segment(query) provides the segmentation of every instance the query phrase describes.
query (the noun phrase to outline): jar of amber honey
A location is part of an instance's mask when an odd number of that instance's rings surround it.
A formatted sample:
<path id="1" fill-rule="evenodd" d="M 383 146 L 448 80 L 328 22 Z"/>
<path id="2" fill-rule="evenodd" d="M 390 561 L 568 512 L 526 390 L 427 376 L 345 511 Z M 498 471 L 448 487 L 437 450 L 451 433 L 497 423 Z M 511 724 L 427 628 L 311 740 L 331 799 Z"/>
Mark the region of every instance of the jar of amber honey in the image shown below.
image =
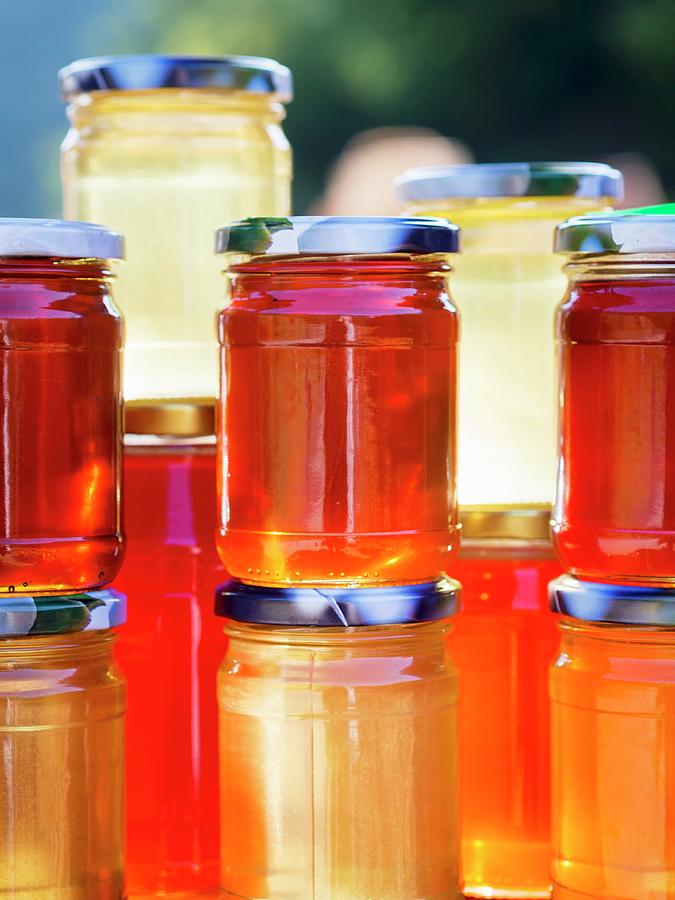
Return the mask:
<path id="1" fill-rule="evenodd" d="M 217 712 L 213 688 L 223 652 L 222 626 L 213 613 L 214 590 L 227 576 L 217 554 L 214 540 L 217 518 L 216 487 L 215 401 L 179 399 L 163 401 L 126 403 L 124 460 L 126 556 L 115 586 L 130 596 L 129 617 L 116 645 L 116 656 L 128 685 L 126 757 L 127 886 L 131 897 L 175 897 L 215 895 L 218 889 L 219 831 Z"/>
<path id="2" fill-rule="evenodd" d="M 675 591 L 659 588 L 582 582 L 566 576 L 551 584 L 552 607 L 562 614 L 560 652 L 551 669 L 553 801 L 552 856 L 553 897 L 557 900 L 661 900 L 675 896 L 675 765 Z"/>
<path id="3" fill-rule="evenodd" d="M 218 231 L 218 249 L 231 260 L 230 294 L 220 318 L 222 388 L 219 439 L 220 516 L 219 553 L 229 573 L 250 583 L 357 586 L 417 583 L 432 580 L 445 571 L 457 543 L 454 440 L 457 315 L 447 291 L 448 255 L 458 250 L 458 229 L 441 219 L 301 218 L 244 220 Z"/>
<path id="4" fill-rule="evenodd" d="M 675 215 L 624 213 L 573 218 L 557 229 L 557 250 L 568 257 L 569 288 L 558 313 L 557 334 L 559 345 L 560 391 L 558 489 L 553 524 L 554 542 L 565 569 L 584 579 L 674 585 L 675 577 L 675 404 Z"/>
<path id="5" fill-rule="evenodd" d="M 226 897 L 266 900 L 301 897 L 397 900 L 420 897 L 453 900 L 460 897 L 456 708 L 458 689 L 456 673 L 444 642 L 457 601 L 459 584 L 447 580 L 425 585 L 347 590 L 273 589 L 230 583 L 217 593 L 216 610 L 227 619 L 228 650 L 217 679 L 220 723 L 221 883 Z"/>
<path id="6" fill-rule="evenodd" d="M 552 252 L 553 228 L 564 218 L 611 206 L 623 188 L 620 172 L 604 164 L 577 162 L 483 164 L 414 169 L 399 178 L 399 193 L 409 215 L 444 215 L 462 228 L 462 252 L 454 265 L 453 292 L 462 315 L 462 341 L 460 349 L 458 446 L 459 502 L 462 509 L 484 505 L 512 509 L 515 505 L 530 504 L 549 512 L 554 490 L 555 450 L 555 420 L 554 355 L 551 334 L 555 308 L 564 291 L 565 281 L 560 262 Z"/>
<path id="7" fill-rule="evenodd" d="M 121 237 L 98 226 L 73 222 L 25 219 L 0 219 L 0 469 L 4 481 L 0 496 L 0 593 L 62 593 L 87 589 L 110 582 L 122 563 L 122 538 L 120 518 L 121 382 L 122 322 L 111 296 L 111 272 L 108 260 L 122 257 Z"/>
<path id="8" fill-rule="evenodd" d="M 107 589 L 78 595 L 4 598 L 0 605 L 0 739 L 2 743 L 2 775 L 0 787 L 0 895 L 23 900 L 42 898 L 53 900 L 122 900 L 126 895 L 124 880 L 124 735 L 125 685 L 112 659 L 114 636 L 110 629 L 125 622 L 125 597 Z"/>
<path id="9" fill-rule="evenodd" d="M 119 280 L 118 298 L 127 323 L 124 390 L 126 399 L 162 399 L 216 396 L 218 367 L 215 319 L 221 296 L 221 275 L 210 244 L 214 230 L 225 221 L 247 215 L 287 215 L 290 210 L 291 153 L 282 128 L 284 105 L 293 96 L 290 70 L 272 60 L 252 57 L 195 57 L 147 55 L 82 59 L 64 68 L 59 76 L 71 126 L 61 148 L 64 216 L 102 222 L 121 231 L 126 237 L 127 261 Z"/>

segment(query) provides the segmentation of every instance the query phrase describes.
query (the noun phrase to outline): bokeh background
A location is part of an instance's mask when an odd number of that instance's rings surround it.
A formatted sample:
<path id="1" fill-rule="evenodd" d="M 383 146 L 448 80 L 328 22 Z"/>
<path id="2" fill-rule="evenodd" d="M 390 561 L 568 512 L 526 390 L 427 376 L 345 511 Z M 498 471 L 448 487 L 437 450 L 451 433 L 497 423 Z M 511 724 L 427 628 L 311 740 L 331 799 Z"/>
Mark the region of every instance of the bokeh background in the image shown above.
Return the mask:
<path id="1" fill-rule="evenodd" d="M 268 55 L 288 64 L 295 73 L 296 97 L 288 112 L 287 131 L 295 152 L 295 211 L 386 212 L 391 204 L 390 174 L 413 164 L 469 160 L 483 161 L 565 159 L 609 160 L 619 164 L 629 176 L 628 205 L 675 197 L 675 55 L 672 48 L 675 20 L 674 0 L 447 0 L 63 0 L 0 0 L 0 215 L 57 215 L 59 211 L 58 147 L 67 126 L 56 85 L 56 69 L 78 57 L 116 53 L 153 52 Z"/>

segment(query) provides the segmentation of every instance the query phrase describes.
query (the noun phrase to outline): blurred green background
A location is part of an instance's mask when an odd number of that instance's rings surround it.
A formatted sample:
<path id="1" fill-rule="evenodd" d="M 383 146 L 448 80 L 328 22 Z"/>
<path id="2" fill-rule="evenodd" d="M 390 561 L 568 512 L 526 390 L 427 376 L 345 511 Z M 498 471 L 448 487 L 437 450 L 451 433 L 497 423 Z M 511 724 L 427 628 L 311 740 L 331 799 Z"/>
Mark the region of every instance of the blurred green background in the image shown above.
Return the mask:
<path id="1" fill-rule="evenodd" d="M 295 209 L 302 213 L 318 195 L 333 161 L 353 134 L 377 126 L 427 126 L 466 143 L 478 161 L 554 159 L 604 159 L 618 153 L 639 153 L 653 164 L 669 197 L 675 196 L 675 156 L 671 149 L 675 128 L 675 54 L 672 49 L 675 20 L 674 0 L 384 0 L 81 0 L 23 0 L 22 4 L 0 0 L 0 98 L 2 105 L 0 205 L 1 215 L 57 215 L 59 210 L 58 145 L 67 125 L 56 87 L 56 69 L 77 57 L 111 53 L 156 52 L 269 55 L 289 65 L 295 74 L 296 99 L 289 108 L 287 131 L 295 152 Z"/>

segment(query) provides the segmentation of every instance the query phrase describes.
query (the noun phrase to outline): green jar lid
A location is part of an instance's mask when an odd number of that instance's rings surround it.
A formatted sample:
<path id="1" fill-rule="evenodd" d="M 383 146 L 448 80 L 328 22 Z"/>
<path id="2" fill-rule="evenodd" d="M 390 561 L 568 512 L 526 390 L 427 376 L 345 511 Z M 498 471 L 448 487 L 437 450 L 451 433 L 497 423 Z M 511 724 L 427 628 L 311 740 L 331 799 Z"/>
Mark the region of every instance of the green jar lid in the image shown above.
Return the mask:
<path id="1" fill-rule="evenodd" d="M 106 630 L 126 622 L 126 596 L 114 590 L 103 589 L 84 593 L 61 596 L 40 596 L 10 595 L 0 600 L 0 637 L 15 637 Z"/>

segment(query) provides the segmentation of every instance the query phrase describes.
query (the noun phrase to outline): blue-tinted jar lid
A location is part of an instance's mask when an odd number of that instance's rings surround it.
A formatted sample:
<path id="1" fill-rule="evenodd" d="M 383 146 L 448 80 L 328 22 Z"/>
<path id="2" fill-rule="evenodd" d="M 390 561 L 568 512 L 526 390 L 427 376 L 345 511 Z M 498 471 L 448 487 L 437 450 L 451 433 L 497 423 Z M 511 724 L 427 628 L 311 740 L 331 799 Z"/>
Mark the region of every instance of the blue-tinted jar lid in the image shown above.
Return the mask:
<path id="1" fill-rule="evenodd" d="M 599 583 L 579 580 L 570 575 L 564 575 L 549 584 L 550 607 L 554 611 L 586 622 L 617 624 L 651 627 L 675 627 L 675 589 Z"/>
<path id="2" fill-rule="evenodd" d="M 106 630 L 123 624 L 127 617 L 127 599 L 125 595 L 110 589 L 103 589 L 78 594 L 59 596 L 47 596 L 7 595 L 0 598 L 0 638 Z"/>
<path id="3" fill-rule="evenodd" d="M 52 219 L 12 218 L 0 218 L 0 258 L 21 257 L 32 257 L 78 259 L 122 259 L 124 255 L 123 240 L 119 234 L 99 225 L 84 222 Z"/>
<path id="4" fill-rule="evenodd" d="M 555 251 L 562 254 L 584 254 L 595 255 L 608 253 L 613 254 L 675 254 L 675 214 L 653 212 L 645 213 L 629 210 L 610 213 L 573 217 L 557 226 L 555 233 Z M 663 209 L 672 209 L 672 205 L 666 205 Z"/>
<path id="5" fill-rule="evenodd" d="M 496 197 L 574 197 L 589 198 L 620 197 L 623 191 L 623 177 L 619 171 L 606 164 L 586 162 L 522 162 L 518 163 L 474 164 L 410 169 L 396 180 L 397 192 L 402 201 L 428 201 L 449 198 L 466 199 Z"/>
<path id="6" fill-rule="evenodd" d="M 325 217 L 299 216 L 286 218 L 248 218 L 224 225 L 216 233 L 216 252 L 250 255 L 281 256 L 311 256 L 405 254 L 447 254 L 459 251 L 459 227 L 444 219 L 428 217 L 413 218 L 395 217 Z"/>
<path id="7" fill-rule="evenodd" d="M 451 579 L 444 578 L 421 585 L 331 590 L 326 589 L 274 588 L 252 586 L 235 580 L 227 582 L 216 590 L 215 610 L 217 615 L 241 622 L 286 626 L 345 627 L 393 624 L 405 624 L 436 620 L 450 616 L 458 610 L 461 587 L 459 583 Z"/>
<path id="8" fill-rule="evenodd" d="M 123 56 L 97 57 L 78 60 L 61 69 L 58 74 L 61 93 L 65 100 L 71 100 L 79 94 L 103 91 L 121 91 L 169 88 L 212 88 L 275 95 L 279 101 L 291 101 L 293 94 L 292 75 L 288 68 L 271 59 L 245 56 L 216 56 L 127 55 Z"/>

